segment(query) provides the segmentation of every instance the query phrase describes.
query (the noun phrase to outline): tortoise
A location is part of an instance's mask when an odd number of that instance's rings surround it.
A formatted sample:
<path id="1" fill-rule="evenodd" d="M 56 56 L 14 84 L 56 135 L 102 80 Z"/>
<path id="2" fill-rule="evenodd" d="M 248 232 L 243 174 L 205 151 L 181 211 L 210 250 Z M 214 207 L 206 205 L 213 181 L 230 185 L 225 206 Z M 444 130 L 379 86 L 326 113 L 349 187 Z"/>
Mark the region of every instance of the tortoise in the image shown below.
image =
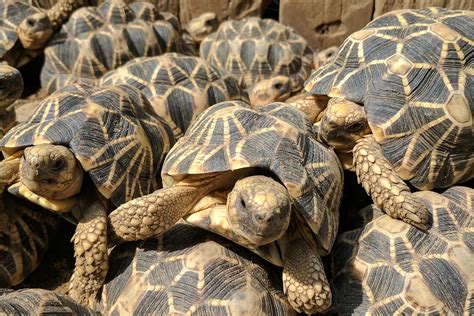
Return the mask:
<path id="1" fill-rule="evenodd" d="M 282 91 L 282 96 L 273 101 L 282 101 L 290 96 L 290 93 L 299 91 L 303 88 L 303 84 L 311 72 L 313 53 L 306 40 L 290 28 L 270 19 L 261 19 L 254 16 L 240 20 L 231 20 L 223 22 L 219 27 L 217 31 L 207 36 L 200 45 L 200 55 L 211 64 L 225 69 L 238 79 L 240 85 L 246 89 L 251 89 L 257 83 L 263 80 L 268 80 L 276 76 L 283 76 L 287 78 L 287 82 L 276 82 L 275 85 L 279 86 Z"/>
<path id="2" fill-rule="evenodd" d="M 0 63 L 0 138 L 15 124 L 16 118 L 15 110 L 12 105 L 17 99 L 19 99 L 23 91 L 24 85 L 22 75 L 16 68 L 12 67 L 5 63 Z"/>
<path id="3" fill-rule="evenodd" d="M 59 220 L 55 215 L 30 202 L 22 200 L 13 196 L 7 192 L 3 192 L 0 201 L 0 288 L 8 288 L 20 284 L 29 274 L 35 270 L 40 263 L 49 246 L 49 242 L 53 239 L 60 225 Z"/>
<path id="4" fill-rule="evenodd" d="M 430 191 L 421 191 L 413 194 L 426 202 L 433 221 L 429 234 L 425 234 L 412 226 L 383 214 L 379 208 L 374 205 L 362 209 L 358 214 L 359 218 L 357 226 L 339 236 L 331 254 L 331 282 L 333 286 L 334 304 L 331 312 L 338 314 L 367 314 L 390 315 L 396 314 L 407 315 L 432 315 L 436 314 L 447 315 L 471 314 L 474 308 L 472 299 L 473 291 L 474 271 L 471 263 L 474 261 L 473 241 L 474 221 L 474 192 L 472 188 L 456 186 L 450 188 L 441 194 Z"/>
<path id="5" fill-rule="evenodd" d="M 212 12 L 206 12 L 192 19 L 183 27 L 182 36 L 183 40 L 193 51 L 193 55 L 199 55 L 199 47 L 204 38 L 217 30 L 219 23 L 216 13 Z"/>
<path id="6" fill-rule="evenodd" d="M 84 83 L 96 85 L 101 76 L 108 71 L 116 68 L 137 57 L 159 55 L 165 52 L 186 52 L 186 46 L 181 39 L 179 23 L 171 13 L 160 13 L 152 3 L 138 2 L 128 5 L 120 0 L 107 0 L 97 7 L 86 7 L 75 11 L 67 23 L 63 25 L 60 31 L 55 34 L 45 51 L 45 62 L 40 74 L 41 84 L 44 89 L 50 93 L 72 83 Z"/>
<path id="7" fill-rule="evenodd" d="M 310 94 L 327 96 L 331 98 L 319 126 L 319 138 L 343 154 L 352 153 L 354 166 L 360 182 L 377 205 L 390 215 L 425 230 L 429 224 L 427 207 L 411 194 L 409 186 L 405 184 L 404 179 L 417 189 L 445 188 L 470 179 L 474 177 L 474 127 L 473 123 L 474 107 L 474 71 L 472 67 L 474 60 L 474 37 L 470 30 L 474 28 L 474 13 L 470 11 L 460 11 L 437 8 L 395 11 L 377 18 L 361 30 L 350 35 L 340 47 L 336 58 L 313 73 L 306 83 L 305 90 Z"/>
<path id="8" fill-rule="evenodd" d="M 159 188 L 159 171 L 164 157 L 174 141 L 171 129 L 163 120 L 156 116 L 147 99 L 139 90 L 127 85 L 118 85 L 100 88 L 81 84 L 75 84 L 57 91 L 41 102 L 27 123 L 17 125 L 8 132 L 0 142 L 0 147 L 6 156 L 13 157 L 8 165 L 0 161 L 0 171 L 14 175 L 16 182 L 8 187 L 8 191 L 61 215 L 77 225 L 73 239 L 76 263 L 74 273 L 71 279 L 69 293 L 78 303 L 91 306 L 107 272 L 107 211 L 133 198 L 150 193 Z"/>
<path id="9" fill-rule="evenodd" d="M 32 289 L 23 289 L 14 291 L 6 289 L 0 289 L 0 313 L 6 315 L 97 315 L 96 312 L 75 302 L 68 296 L 56 293 L 56 292 L 38 288 Z"/>
<path id="10" fill-rule="evenodd" d="M 331 46 L 327 48 L 313 54 L 313 68 L 316 69 L 330 62 L 335 58 L 339 48 L 338 46 Z"/>
<path id="11" fill-rule="evenodd" d="M 283 103 L 276 102 L 254 110 L 246 102 L 228 101 L 214 105 L 202 113 L 167 155 L 162 171 L 162 176 L 164 188 L 121 205 L 109 215 L 111 225 L 118 236 L 127 241 L 145 239 L 161 234 L 181 218 L 190 223 L 217 233 L 253 251 L 268 261 L 283 268 L 284 290 L 294 310 L 312 313 L 326 309 L 331 304 L 331 295 L 320 257 L 329 252 L 336 235 L 338 224 L 338 209 L 341 196 L 343 178 L 342 169 L 333 151 L 323 146 L 312 137 L 311 125 L 303 113 Z"/>
<path id="12" fill-rule="evenodd" d="M 296 315 L 281 290 L 281 279 L 271 265 L 246 249 L 219 236 L 188 224 L 181 223 L 174 226 L 159 239 L 151 239 L 138 243 L 125 243 L 114 248 L 110 255 L 111 268 L 101 293 L 98 310 L 104 313 L 120 315 L 164 315 L 177 314 L 220 315 Z"/>
<path id="13" fill-rule="evenodd" d="M 41 53 L 47 42 L 51 37 L 55 31 L 59 29 L 63 23 L 65 23 L 74 10 L 84 5 L 85 0 L 58 0 L 56 4 L 48 10 L 44 10 L 24 2 L 20 1 L 0 1 L 0 61 L 4 61 L 14 67 L 19 67 L 26 64 Z"/>
<path id="14" fill-rule="evenodd" d="M 120 67 L 105 74 L 98 83 L 102 86 L 117 84 L 129 84 L 139 89 L 148 99 L 159 116 L 165 119 L 172 128 L 176 137 L 182 136 L 189 126 L 192 120 L 205 109 L 214 104 L 228 100 L 248 100 L 247 95 L 235 79 L 222 69 L 209 65 L 206 61 L 199 57 L 180 55 L 173 53 L 168 53 L 158 56 L 136 58 Z"/>

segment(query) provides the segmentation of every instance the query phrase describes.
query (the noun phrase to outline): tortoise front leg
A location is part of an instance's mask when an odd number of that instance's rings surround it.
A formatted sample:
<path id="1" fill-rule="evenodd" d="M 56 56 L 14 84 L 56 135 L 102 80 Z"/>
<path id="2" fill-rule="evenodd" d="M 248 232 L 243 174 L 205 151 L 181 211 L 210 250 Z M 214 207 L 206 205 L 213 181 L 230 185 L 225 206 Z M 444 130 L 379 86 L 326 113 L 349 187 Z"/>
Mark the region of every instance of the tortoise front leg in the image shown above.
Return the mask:
<path id="1" fill-rule="evenodd" d="M 411 193 L 409 188 L 393 169 L 392 165 L 384 156 L 381 147 L 375 140 L 372 135 L 359 140 L 353 150 L 354 163 L 359 183 L 361 183 L 376 205 L 393 218 L 400 219 L 426 232 L 429 217 L 429 213 L 426 205 L 419 199 Z"/>
<path id="2" fill-rule="evenodd" d="M 283 270 L 283 288 L 291 305 L 296 311 L 311 314 L 323 312 L 331 306 L 332 300 L 332 293 L 324 269 L 323 264 L 315 246 L 310 244 L 298 231 L 288 246 L 287 252 L 284 259 Z"/>
<path id="3" fill-rule="evenodd" d="M 74 243 L 75 261 L 75 268 L 70 282 L 69 295 L 79 303 L 90 307 L 94 306 L 97 293 L 103 284 L 109 267 L 108 261 L 107 242 L 107 214 L 104 205 L 99 201 L 95 201 L 85 209 L 72 239 Z"/>
<path id="4" fill-rule="evenodd" d="M 59 0 L 54 6 L 47 11 L 47 15 L 52 25 L 54 30 L 58 29 L 63 24 L 67 21 L 74 11 L 81 7 L 86 5 L 86 0 Z"/>
<path id="5" fill-rule="evenodd" d="M 160 235 L 177 222 L 181 218 L 186 215 L 198 200 L 206 193 L 195 187 L 179 186 L 172 186 L 174 187 L 163 188 L 152 193 L 132 200 L 125 203 L 120 206 L 109 215 L 110 223 L 116 235 L 126 241 L 142 240 Z"/>

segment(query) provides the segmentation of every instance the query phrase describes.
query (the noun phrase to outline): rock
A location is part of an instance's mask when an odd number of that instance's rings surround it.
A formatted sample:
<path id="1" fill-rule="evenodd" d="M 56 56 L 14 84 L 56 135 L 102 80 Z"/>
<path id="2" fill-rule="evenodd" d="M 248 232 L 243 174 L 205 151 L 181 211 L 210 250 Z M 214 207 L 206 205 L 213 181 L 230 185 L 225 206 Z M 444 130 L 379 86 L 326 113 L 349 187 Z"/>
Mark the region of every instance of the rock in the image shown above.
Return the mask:
<path id="1" fill-rule="evenodd" d="M 269 0 L 240 0 L 236 1 L 228 0 L 179 0 L 179 17 L 182 24 L 184 24 L 205 12 L 209 12 L 210 11 L 216 13 L 219 21 L 230 18 L 234 18 L 239 19 L 248 16 L 260 16 L 262 12 L 271 1 Z"/>
<path id="2" fill-rule="evenodd" d="M 408 0 L 374 0 L 375 4 L 373 18 L 375 18 L 381 15 L 390 11 L 409 8 L 414 9 L 433 6 L 443 7 L 448 9 L 459 10 L 474 10 L 474 1 L 470 0 Z"/>
<path id="3" fill-rule="evenodd" d="M 349 35 L 365 26 L 369 22 L 373 19 L 381 15 L 390 11 L 402 9 L 415 9 L 432 6 L 437 6 L 455 10 L 474 10 L 474 0 L 362 0 L 358 1 L 340 0 L 280 0 L 279 22 L 294 28 L 296 32 L 304 37 L 313 50 L 322 50 L 334 45 L 339 46 Z"/>
<path id="4" fill-rule="evenodd" d="M 358 1 L 336 0 L 332 1 L 326 0 L 315 0 L 311 1 L 301 0 L 281 0 L 279 18 L 280 22 L 294 28 L 296 32 L 305 37 L 311 47 L 315 50 L 320 50 L 335 45 L 340 45 L 347 36 L 365 26 L 372 18 L 374 0 L 362 0 Z"/>
<path id="5" fill-rule="evenodd" d="M 164 12 L 169 12 L 176 16 L 177 18 L 179 15 L 179 0 L 142 0 L 140 1 L 144 1 L 152 3 L 156 5 L 159 11 Z M 138 0 L 126 0 L 127 3 L 135 2 Z"/>

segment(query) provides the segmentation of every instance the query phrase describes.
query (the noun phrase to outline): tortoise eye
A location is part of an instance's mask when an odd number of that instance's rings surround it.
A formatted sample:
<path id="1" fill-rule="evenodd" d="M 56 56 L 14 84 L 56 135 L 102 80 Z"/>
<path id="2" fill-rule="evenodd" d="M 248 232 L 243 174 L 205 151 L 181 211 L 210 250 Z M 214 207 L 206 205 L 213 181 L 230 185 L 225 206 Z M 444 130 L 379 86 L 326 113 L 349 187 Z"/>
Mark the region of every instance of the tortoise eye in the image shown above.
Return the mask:
<path id="1" fill-rule="evenodd" d="M 361 130 L 364 126 L 362 123 L 356 122 L 357 123 L 353 123 L 348 126 L 347 127 L 346 129 L 351 132 L 357 132 Z"/>
<path id="2" fill-rule="evenodd" d="M 61 171 L 59 170 L 63 169 L 64 165 L 65 165 L 65 161 L 63 159 L 60 159 L 56 160 L 53 164 L 52 169 L 55 171 Z"/>
<path id="3" fill-rule="evenodd" d="M 279 90 L 280 89 L 284 86 L 283 85 L 282 83 L 276 83 L 274 86 L 275 88 Z"/>
<path id="4" fill-rule="evenodd" d="M 33 27 L 35 24 L 35 20 L 32 18 L 27 18 L 26 20 L 26 24 L 31 27 Z"/>

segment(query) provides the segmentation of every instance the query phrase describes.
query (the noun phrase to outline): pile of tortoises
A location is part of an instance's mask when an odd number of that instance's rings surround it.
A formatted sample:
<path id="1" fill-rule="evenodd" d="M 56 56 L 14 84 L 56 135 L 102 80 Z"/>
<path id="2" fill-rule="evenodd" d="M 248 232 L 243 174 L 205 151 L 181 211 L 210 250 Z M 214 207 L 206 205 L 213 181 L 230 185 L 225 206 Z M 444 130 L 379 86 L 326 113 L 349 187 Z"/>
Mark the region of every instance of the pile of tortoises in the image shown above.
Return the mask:
<path id="1" fill-rule="evenodd" d="M 382 15 L 348 37 L 340 46 L 316 51 L 295 30 L 276 21 L 254 17 L 223 20 L 217 12 L 207 12 L 184 24 L 175 16 L 148 2 L 65 0 L 38 1 L 0 0 L 0 313 L 29 315 L 44 314 L 230 315 L 363 314 L 474 314 L 474 268 L 474 12 L 433 8 L 395 11 Z M 17 123 L 18 105 L 27 104 L 28 119 Z"/>

